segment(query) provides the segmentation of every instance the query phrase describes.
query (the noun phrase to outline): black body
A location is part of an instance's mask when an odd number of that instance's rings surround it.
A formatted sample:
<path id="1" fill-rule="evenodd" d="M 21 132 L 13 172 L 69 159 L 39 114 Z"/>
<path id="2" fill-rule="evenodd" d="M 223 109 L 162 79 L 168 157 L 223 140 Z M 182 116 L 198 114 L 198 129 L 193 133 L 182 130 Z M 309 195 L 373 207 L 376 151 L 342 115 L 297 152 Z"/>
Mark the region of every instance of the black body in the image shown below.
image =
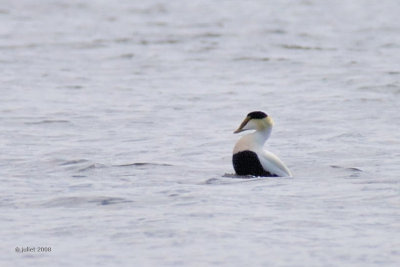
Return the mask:
<path id="1" fill-rule="evenodd" d="M 243 175 L 264 176 L 278 176 L 276 175 L 264 170 L 256 153 L 251 151 L 241 151 L 241 152 L 234 154 L 232 160 L 234 169 L 238 175 Z"/>

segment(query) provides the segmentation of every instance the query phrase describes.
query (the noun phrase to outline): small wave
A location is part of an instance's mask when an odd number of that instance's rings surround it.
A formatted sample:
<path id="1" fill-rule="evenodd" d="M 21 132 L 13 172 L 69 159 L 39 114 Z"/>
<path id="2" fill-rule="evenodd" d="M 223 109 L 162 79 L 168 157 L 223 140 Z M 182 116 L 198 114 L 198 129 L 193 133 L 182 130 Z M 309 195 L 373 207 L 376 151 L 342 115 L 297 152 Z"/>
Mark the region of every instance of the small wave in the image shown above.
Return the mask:
<path id="1" fill-rule="evenodd" d="M 223 175 L 221 176 L 227 178 L 242 179 L 246 179 L 257 178 L 257 176 L 247 175 L 244 176 L 235 174 L 233 173 L 226 173 Z"/>
<path id="2" fill-rule="evenodd" d="M 135 55 L 132 53 L 125 53 L 127 54 L 123 54 L 119 55 L 119 58 L 128 59 L 132 59 Z"/>
<path id="3" fill-rule="evenodd" d="M 158 4 L 145 8 L 132 8 L 128 9 L 129 14 L 130 13 L 137 14 L 163 14 L 167 12 L 167 11 L 166 7 L 162 4 Z"/>
<path id="4" fill-rule="evenodd" d="M 25 122 L 25 124 L 29 125 L 46 124 L 51 124 L 66 123 L 70 123 L 70 121 L 66 120 L 41 120 L 43 121 L 29 122 Z"/>
<path id="5" fill-rule="evenodd" d="M 113 40 L 115 43 L 130 43 L 132 40 L 133 39 L 127 38 L 117 38 Z"/>
<path id="6" fill-rule="evenodd" d="M 67 85 L 66 87 L 67 89 L 71 89 L 78 90 L 83 89 L 83 86 L 81 85 Z"/>
<path id="7" fill-rule="evenodd" d="M 77 171 L 82 172 L 89 170 L 103 168 L 106 166 L 103 164 L 98 163 L 94 163 L 92 164 L 91 164 L 82 168 L 81 168 Z"/>
<path id="8" fill-rule="evenodd" d="M 117 56 L 113 56 L 106 58 L 109 60 L 115 60 L 126 59 L 130 60 L 128 59 L 132 59 L 136 56 L 135 55 L 134 53 L 122 53 L 124 54 L 115 55 Z"/>
<path id="9" fill-rule="evenodd" d="M 210 178 L 206 180 L 203 184 L 216 184 L 220 183 L 220 180 L 217 178 Z"/>
<path id="10" fill-rule="evenodd" d="M 88 162 L 88 160 L 84 159 L 79 159 L 75 160 L 68 160 L 61 163 L 60 164 L 61 166 L 72 165 L 84 163 Z"/>
<path id="11" fill-rule="evenodd" d="M 271 58 L 267 57 L 238 57 L 233 59 L 235 61 L 262 61 L 266 62 L 271 60 Z"/>
<path id="12" fill-rule="evenodd" d="M 23 49 L 31 49 L 36 48 L 41 46 L 40 44 L 34 43 L 27 43 L 29 44 L 17 45 L 0 45 L 0 50 L 6 50 Z"/>
<path id="13" fill-rule="evenodd" d="M 271 178 L 276 179 L 277 177 L 262 177 L 258 176 L 246 175 L 244 176 L 231 173 L 226 173 L 221 176 L 222 177 L 215 178 L 217 177 L 210 178 L 200 184 L 228 184 L 246 182 L 262 180 L 265 180 Z M 289 177 L 279 177 L 277 178 L 283 178 L 287 178 Z M 229 179 L 223 179 L 225 178 L 231 178 Z"/>
<path id="14" fill-rule="evenodd" d="M 358 90 L 366 91 L 381 92 L 385 91 L 386 92 L 390 92 L 395 94 L 399 94 L 400 92 L 400 85 L 396 83 L 388 83 L 386 84 L 366 86 L 362 86 L 358 87 Z M 394 75 L 396 74 L 392 74 L 390 75 Z M 393 71 L 392 73 L 394 73 Z"/>
<path id="15" fill-rule="evenodd" d="M 266 30 L 265 33 L 270 34 L 280 34 L 284 35 L 282 34 L 287 34 L 287 31 L 286 31 L 282 29 L 268 29 L 270 30 Z"/>
<path id="16" fill-rule="evenodd" d="M 344 167 L 336 165 L 332 165 L 330 166 L 331 168 L 340 169 L 347 170 L 355 172 L 362 172 L 362 170 L 358 168 L 354 167 Z"/>
<path id="17" fill-rule="evenodd" d="M 370 180 L 366 180 L 355 182 L 357 184 L 397 184 L 395 185 L 400 184 L 400 181 L 396 180 L 398 179 L 375 179 L 368 179 Z"/>
<path id="18" fill-rule="evenodd" d="M 95 197 L 85 197 L 71 196 L 69 197 L 61 197 L 50 200 L 43 203 L 42 202 L 42 206 L 49 207 L 75 207 L 83 205 L 92 204 L 98 205 L 101 206 L 117 204 L 133 202 L 130 200 L 128 200 L 124 198 L 116 197 L 99 196 Z"/>
<path id="19" fill-rule="evenodd" d="M 123 167 L 140 166 L 173 166 L 173 165 L 165 163 L 159 163 L 143 162 L 136 162 L 132 163 L 122 164 L 116 165 L 112 165 L 115 167 Z"/>
<path id="20" fill-rule="evenodd" d="M 316 47 L 305 46 L 299 45 L 292 45 L 284 44 L 280 46 L 283 48 L 293 50 L 313 50 L 320 51 L 327 50 L 332 51 L 337 49 L 332 48 Z"/>
<path id="21" fill-rule="evenodd" d="M 387 74 L 392 75 L 400 75 L 400 71 L 388 71 Z"/>
<path id="22" fill-rule="evenodd" d="M 359 140 L 365 137 L 362 134 L 358 133 L 342 133 L 328 138 L 326 139 L 330 141 L 337 140 Z"/>
<path id="23" fill-rule="evenodd" d="M 104 168 L 107 166 L 104 164 L 98 163 L 85 159 L 73 159 L 71 160 L 61 160 L 61 163 L 60 161 L 59 165 L 72 170 L 76 170 L 79 172 L 83 172 L 94 169 Z M 74 176 L 78 178 L 83 177 L 80 175 L 79 175 Z"/>
<path id="24" fill-rule="evenodd" d="M 243 176 L 233 175 L 228 174 L 228 176 L 223 176 L 219 178 L 210 178 L 204 181 L 205 182 L 198 183 L 201 185 L 227 185 L 231 184 L 247 182 L 263 180 L 264 180 L 269 177 L 247 177 Z M 233 179 L 223 179 L 225 178 L 235 178 Z"/>
<path id="25" fill-rule="evenodd" d="M 198 34 L 193 37 L 195 38 L 218 38 L 222 36 L 220 33 L 216 33 L 208 32 L 206 33 Z"/>

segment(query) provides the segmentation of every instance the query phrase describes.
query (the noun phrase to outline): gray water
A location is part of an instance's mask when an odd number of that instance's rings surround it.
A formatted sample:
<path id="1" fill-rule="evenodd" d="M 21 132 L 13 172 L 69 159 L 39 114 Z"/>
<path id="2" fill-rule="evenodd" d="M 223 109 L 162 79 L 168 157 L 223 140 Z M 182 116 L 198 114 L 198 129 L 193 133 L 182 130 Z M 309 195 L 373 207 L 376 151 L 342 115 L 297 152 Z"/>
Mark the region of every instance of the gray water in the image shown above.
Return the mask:
<path id="1" fill-rule="evenodd" d="M 400 6 L 399 1 L 156 1 L 85 1 L 81 0 L 39 1 L 0 1 L 0 200 L 1 266 L 398 266 L 400 259 L 400 163 Z M 278 155 L 293 172 L 294 178 L 243 178 L 235 176 L 231 163 L 232 148 L 240 136 L 232 134 L 249 111 L 264 110 L 275 120 L 274 130 L 265 147 Z M 36 249 L 29 252 L 15 251 L 27 247 Z M 52 251 L 37 252 L 40 246 Z"/>

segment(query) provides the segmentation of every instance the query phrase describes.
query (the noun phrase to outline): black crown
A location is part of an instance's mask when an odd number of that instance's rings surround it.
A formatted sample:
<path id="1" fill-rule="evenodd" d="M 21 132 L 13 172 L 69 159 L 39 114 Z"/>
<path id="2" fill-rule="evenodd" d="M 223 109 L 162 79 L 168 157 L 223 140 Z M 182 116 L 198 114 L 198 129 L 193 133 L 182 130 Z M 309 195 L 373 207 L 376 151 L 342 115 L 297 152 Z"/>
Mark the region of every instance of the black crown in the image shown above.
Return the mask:
<path id="1" fill-rule="evenodd" d="M 247 116 L 251 118 L 252 119 L 262 119 L 268 117 L 268 115 L 263 112 L 259 111 L 254 111 L 250 113 Z"/>

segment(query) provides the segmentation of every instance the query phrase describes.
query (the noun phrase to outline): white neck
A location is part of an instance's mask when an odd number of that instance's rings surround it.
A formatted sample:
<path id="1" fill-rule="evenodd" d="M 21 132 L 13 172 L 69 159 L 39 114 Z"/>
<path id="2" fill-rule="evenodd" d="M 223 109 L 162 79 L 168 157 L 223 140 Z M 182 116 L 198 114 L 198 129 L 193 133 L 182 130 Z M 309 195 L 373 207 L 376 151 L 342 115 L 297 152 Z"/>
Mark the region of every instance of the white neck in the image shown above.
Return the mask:
<path id="1" fill-rule="evenodd" d="M 268 127 L 261 130 L 260 129 L 255 131 L 255 132 L 242 136 L 236 144 L 233 152 L 234 154 L 238 152 L 248 150 L 252 151 L 256 151 L 263 148 L 264 144 L 269 137 L 271 133 L 272 129 L 272 127 Z"/>
<path id="2" fill-rule="evenodd" d="M 270 136 L 272 131 L 272 127 L 268 127 L 261 130 L 258 130 L 253 133 L 249 134 L 250 136 L 251 134 L 253 139 L 257 144 L 258 145 L 262 147 Z"/>

